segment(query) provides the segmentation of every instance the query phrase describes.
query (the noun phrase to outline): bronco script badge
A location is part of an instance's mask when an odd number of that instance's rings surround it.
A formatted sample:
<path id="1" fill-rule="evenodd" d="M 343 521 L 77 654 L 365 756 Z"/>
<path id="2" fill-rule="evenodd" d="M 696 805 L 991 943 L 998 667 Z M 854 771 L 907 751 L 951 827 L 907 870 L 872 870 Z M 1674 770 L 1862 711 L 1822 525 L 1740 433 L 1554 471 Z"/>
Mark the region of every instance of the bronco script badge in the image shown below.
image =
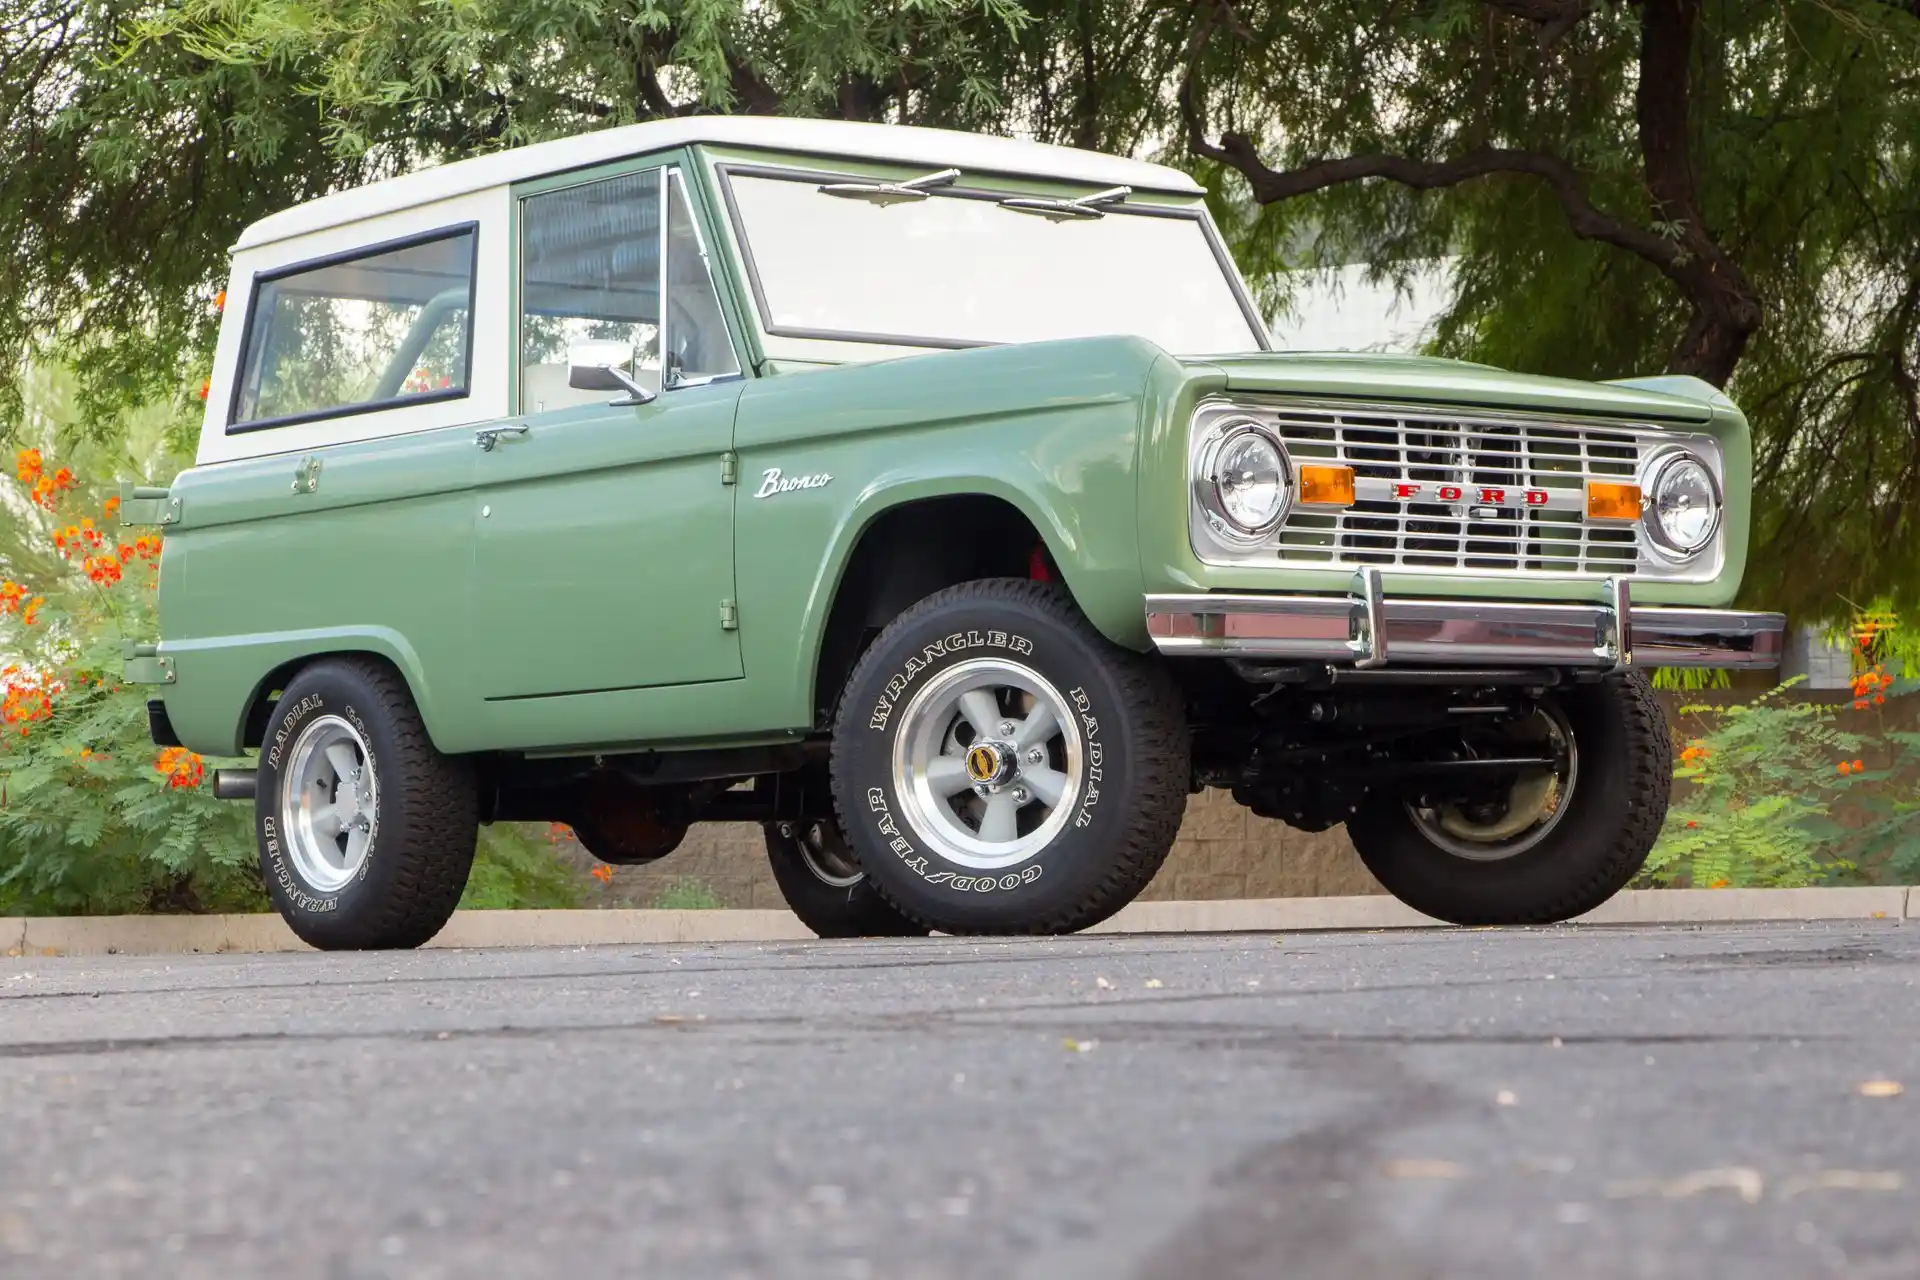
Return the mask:
<path id="1" fill-rule="evenodd" d="M 798 490 L 823 488 L 832 481 L 832 475 L 824 473 L 790 477 L 784 476 L 779 468 L 769 468 L 764 471 L 762 482 L 752 497 L 761 499 Z"/>

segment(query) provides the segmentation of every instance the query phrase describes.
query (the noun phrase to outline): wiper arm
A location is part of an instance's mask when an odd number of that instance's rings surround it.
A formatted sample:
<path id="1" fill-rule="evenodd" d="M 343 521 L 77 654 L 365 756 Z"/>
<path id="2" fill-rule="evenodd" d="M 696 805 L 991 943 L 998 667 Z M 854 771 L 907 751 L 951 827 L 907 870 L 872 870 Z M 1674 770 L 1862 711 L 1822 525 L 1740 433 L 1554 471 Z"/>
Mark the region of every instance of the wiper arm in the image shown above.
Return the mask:
<path id="1" fill-rule="evenodd" d="M 1129 186 L 1119 186 L 1070 200 L 1040 197 L 1011 197 L 998 202 L 1001 207 L 1058 220 L 1102 217 L 1107 208 L 1124 202 L 1132 194 Z"/>
<path id="2" fill-rule="evenodd" d="M 868 200 L 884 206 L 893 204 L 928 199 L 931 189 L 952 184 L 961 176 L 961 171 L 955 167 L 901 182 L 844 182 L 824 184 L 817 188 L 819 192 L 841 198 Z"/>

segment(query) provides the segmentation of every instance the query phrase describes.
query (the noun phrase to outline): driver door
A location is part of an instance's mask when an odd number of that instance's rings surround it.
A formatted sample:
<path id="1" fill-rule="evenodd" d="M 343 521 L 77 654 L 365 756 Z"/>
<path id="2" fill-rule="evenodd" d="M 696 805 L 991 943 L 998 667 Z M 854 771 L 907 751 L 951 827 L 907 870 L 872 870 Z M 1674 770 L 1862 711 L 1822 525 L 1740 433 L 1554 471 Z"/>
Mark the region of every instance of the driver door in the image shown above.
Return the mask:
<path id="1" fill-rule="evenodd" d="M 657 166 L 539 191 L 520 198 L 518 416 L 494 425 L 492 437 L 477 441 L 473 631 L 481 696 L 489 701 L 601 693 L 740 678 L 743 666 L 733 618 L 733 486 L 722 478 L 743 382 L 719 310 L 698 305 L 713 290 L 676 174 Z M 635 393 L 622 391 L 570 362 L 569 356 L 614 364 Z"/>

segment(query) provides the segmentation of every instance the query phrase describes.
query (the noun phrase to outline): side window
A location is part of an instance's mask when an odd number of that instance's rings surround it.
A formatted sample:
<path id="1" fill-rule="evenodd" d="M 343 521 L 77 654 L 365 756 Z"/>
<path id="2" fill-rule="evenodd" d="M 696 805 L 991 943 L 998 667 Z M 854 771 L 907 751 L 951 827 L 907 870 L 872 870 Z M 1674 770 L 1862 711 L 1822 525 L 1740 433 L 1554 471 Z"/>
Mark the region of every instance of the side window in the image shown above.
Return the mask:
<path id="1" fill-rule="evenodd" d="M 470 381 L 475 231 L 470 225 L 402 243 L 300 265 L 256 277 L 229 429 L 255 428 L 467 395 Z"/>
<path id="2" fill-rule="evenodd" d="M 661 171 L 649 170 L 526 198 L 522 203 L 522 277 L 520 339 L 520 411 L 533 412 L 607 401 L 606 391 L 569 388 L 568 344 L 587 338 L 618 343 L 630 355 L 624 370 L 652 391 L 660 386 Z"/>
<path id="3" fill-rule="evenodd" d="M 669 386 L 701 382 L 741 372 L 721 311 L 708 259 L 694 222 L 681 174 L 675 171 L 669 174 L 667 236 L 667 365 Z"/>

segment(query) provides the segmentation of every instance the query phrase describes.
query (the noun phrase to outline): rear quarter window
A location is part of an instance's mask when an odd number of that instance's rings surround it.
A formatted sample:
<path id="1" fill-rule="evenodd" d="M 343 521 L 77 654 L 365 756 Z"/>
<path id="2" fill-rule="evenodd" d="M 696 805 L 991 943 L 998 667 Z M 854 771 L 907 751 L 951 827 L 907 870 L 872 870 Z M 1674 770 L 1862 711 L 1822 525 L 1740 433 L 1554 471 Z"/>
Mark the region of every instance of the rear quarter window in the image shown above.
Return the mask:
<path id="1" fill-rule="evenodd" d="M 274 270 L 254 279 L 228 431 L 243 431 L 466 396 L 471 378 L 476 227 L 468 224 Z"/>

